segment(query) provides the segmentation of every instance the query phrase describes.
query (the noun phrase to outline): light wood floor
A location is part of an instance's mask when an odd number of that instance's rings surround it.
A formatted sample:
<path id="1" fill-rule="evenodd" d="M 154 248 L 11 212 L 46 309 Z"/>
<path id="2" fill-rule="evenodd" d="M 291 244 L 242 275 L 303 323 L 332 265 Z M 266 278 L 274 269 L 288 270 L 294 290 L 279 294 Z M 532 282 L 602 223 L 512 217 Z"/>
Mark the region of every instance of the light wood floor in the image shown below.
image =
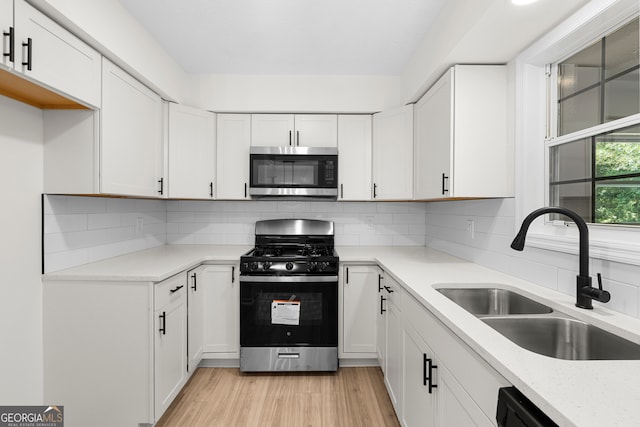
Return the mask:
<path id="1" fill-rule="evenodd" d="M 340 368 L 337 373 L 276 373 L 242 374 L 238 369 L 224 368 L 199 368 L 155 427 L 214 426 L 271 426 L 275 427 L 326 426 L 399 426 L 396 416 L 384 385 L 382 373 L 378 367 L 359 367 L 355 368 Z"/>

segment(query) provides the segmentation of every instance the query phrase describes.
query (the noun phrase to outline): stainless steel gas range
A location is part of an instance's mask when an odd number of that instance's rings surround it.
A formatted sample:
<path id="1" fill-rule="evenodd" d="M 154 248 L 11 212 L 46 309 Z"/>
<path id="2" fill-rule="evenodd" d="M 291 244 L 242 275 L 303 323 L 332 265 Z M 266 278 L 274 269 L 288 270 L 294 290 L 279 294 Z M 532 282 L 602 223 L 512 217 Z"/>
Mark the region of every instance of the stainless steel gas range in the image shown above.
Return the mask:
<path id="1" fill-rule="evenodd" d="M 255 232 L 255 248 L 240 258 L 240 370 L 244 372 L 275 371 L 336 371 L 338 366 L 338 268 L 339 260 L 334 248 L 334 224 L 330 221 L 291 219 L 257 221 Z"/>

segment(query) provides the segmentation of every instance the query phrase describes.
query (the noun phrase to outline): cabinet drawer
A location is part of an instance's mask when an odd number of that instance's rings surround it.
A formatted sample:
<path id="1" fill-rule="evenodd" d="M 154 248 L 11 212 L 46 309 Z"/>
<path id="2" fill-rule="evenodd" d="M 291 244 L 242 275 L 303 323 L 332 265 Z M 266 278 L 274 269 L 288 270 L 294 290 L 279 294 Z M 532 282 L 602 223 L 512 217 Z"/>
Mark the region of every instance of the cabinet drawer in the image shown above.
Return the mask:
<path id="1" fill-rule="evenodd" d="M 498 388 L 511 385 L 505 379 L 470 348 L 465 344 L 416 300 L 407 294 L 404 299 L 403 314 L 404 318 L 436 353 L 440 362 L 445 365 L 455 378 L 490 420 L 495 417 Z"/>
<path id="2" fill-rule="evenodd" d="M 186 295 L 187 282 L 187 278 L 185 274 L 180 273 L 170 278 L 156 284 L 154 290 L 154 310 L 158 310 L 167 305 Z"/>
<path id="3" fill-rule="evenodd" d="M 402 309 L 402 298 L 403 290 L 396 280 L 391 277 L 388 273 L 386 273 L 382 282 L 383 288 L 382 293 L 387 299 L 388 303 L 396 307 L 400 312 Z"/>

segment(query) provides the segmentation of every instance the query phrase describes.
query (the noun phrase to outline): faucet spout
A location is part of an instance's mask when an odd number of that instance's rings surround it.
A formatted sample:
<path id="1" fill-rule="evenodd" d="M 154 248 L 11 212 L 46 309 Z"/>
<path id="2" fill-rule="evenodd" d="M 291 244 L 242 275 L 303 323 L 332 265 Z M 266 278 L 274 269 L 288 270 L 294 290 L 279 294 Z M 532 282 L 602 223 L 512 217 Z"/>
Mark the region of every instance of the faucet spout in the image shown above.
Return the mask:
<path id="1" fill-rule="evenodd" d="M 579 233 L 579 273 L 576 284 L 576 306 L 585 309 L 592 309 L 592 298 L 602 302 L 608 302 L 610 298 L 610 294 L 606 291 L 602 290 L 601 285 L 599 289 L 591 286 L 592 280 L 589 274 L 589 231 L 586 223 L 583 218 L 576 213 L 568 209 L 560 207 L 544 207 L 531 212 L 523 221 L 521 227 L 511 244 L 511 248 L 518 251 L 522 251 L 524 247 L 527 232 L 532 222 L 538 217 L 545 214 L 554 213 L 563 215 L 571 219 L 577 226 Z"/>

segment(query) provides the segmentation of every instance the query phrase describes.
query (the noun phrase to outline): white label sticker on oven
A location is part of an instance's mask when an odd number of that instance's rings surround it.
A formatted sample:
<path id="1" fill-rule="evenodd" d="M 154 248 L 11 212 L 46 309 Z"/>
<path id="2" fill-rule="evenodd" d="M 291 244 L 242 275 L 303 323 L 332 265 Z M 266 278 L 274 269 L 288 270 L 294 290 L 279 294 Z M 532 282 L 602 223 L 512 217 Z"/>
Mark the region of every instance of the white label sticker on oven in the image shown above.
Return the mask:
<path id="1" fill-rule="evenodd" d="M 282 300 L 272 300 L 272 316 L 271 314 L 272 324 L 295 325 L 299 325 L 300 313 L 300 301 Z"/>

